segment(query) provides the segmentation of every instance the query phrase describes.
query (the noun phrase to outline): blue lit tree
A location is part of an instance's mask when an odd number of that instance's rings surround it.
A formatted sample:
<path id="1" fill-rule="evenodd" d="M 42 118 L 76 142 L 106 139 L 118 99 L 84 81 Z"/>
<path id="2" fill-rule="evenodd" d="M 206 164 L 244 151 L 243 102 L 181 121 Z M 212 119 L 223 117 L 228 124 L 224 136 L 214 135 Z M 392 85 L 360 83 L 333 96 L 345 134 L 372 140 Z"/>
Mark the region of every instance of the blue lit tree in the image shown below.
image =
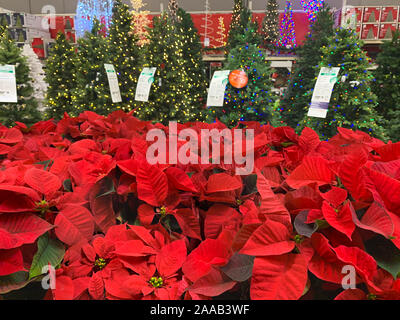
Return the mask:
<path id="1" fill-rule="evenodd" d="M 79 0 L 77 5 L 76 16 L 76 32 L 78 37 L 83 37 L 86 32 L 92 31 L 94 19 L 97 18 L 105 27 L 108 30 L 110 23 L 112 19 L 113 11 L 112 13 L 113 5 L 114 0 L 100 0 L 102 1 L 94 0 Z"/>

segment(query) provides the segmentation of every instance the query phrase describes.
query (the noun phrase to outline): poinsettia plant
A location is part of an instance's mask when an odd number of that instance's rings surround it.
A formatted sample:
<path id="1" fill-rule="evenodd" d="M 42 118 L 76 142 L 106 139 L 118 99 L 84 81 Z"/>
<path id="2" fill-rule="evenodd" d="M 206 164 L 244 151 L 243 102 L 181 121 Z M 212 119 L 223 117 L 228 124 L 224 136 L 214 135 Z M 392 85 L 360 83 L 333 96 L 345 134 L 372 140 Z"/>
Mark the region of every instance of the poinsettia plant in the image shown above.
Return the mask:
<path id="1" fill-rule="evenodd" d="M 289 127 L 275 128 L 253 122 L 241 122 L 240 127 L 254 130 L 254 170 L 245 176 L 236 175 L 236 165 L 224 162 L 223 152 L 219 164 L 150 164 L 145 158 L 151 143 L 145 137 L 153 129 L 163 130 L 168 139 L 169 126 L 137 120 L 129 113 L 118 111 L 105 117 L 87 111 L 74 119 L 67 115 L 60 121 L 45 121 L 28 128 L 20 122 L 13 128 L 0 127 L 0 294 L 5 300 L 34 288 L 40 297 L 51 300 L 96 299 L 195 300 L 216 298 L 280 300 L 315 299 L 400 299 L 400 291 L 400 143 L 385 143 L 364 133 L 339 128 L 337 135 L 328 141 L 321 141 L 314 131 L 307 127 L 299 136 Z M 190 123 L 178 125 L 178 133 L 190 128 L 199 134 L 202 129 L 230 130 L 218 121 L 212 124 Z M 344 272 L 350 267 L 355 273 L 354 286 L 343 287 Z M 50 271 L 54 269 L 54 285 L 43 289 L 40 284 Z"/>

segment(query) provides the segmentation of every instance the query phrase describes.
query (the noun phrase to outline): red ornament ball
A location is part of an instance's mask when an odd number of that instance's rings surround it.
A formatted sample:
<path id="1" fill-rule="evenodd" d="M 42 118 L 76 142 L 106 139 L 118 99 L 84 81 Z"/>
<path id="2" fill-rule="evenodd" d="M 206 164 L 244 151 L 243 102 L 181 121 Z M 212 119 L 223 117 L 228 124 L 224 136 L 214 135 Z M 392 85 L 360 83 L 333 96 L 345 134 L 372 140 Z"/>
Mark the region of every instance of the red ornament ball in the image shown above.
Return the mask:
<path id="1" fill-rule="evenodd" d="M 241 89 L 247 86 L 249 80 L 247 74 L 242 70 L 235 70 L 231 72 L 229 76 L 229 81 L 232 86 L 238 89 Z"/>

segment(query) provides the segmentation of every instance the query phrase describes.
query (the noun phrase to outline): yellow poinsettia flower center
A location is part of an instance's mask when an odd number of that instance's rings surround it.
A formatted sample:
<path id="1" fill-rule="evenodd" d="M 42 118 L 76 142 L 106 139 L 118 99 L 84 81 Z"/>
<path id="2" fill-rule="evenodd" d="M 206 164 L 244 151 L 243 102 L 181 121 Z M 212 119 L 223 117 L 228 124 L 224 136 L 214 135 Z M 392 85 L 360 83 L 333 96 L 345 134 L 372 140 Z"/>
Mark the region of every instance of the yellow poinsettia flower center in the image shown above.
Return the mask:
<path id="1" fill-rule="evenodd" d="M 35 203 L 36 207 L 35 210 L 39 212 L 41 213 L 39 214 L 44 214 L 50 211 L 50 207 L 49 203 L 45 200 L 41 200 L 43 201 L 37 202 Z"/>
<path id="2" fill-rule="evenodd" d="M 102 258 L 100 258 L 96 260 L 94 264 L 94 266 L 100 270 L 104 269 L 104 268 L 107 264 L 106 260 Z"/>
<path id="3" fill-rule="evenodd" d="M 163 207 L 160 208 L 160 214 L 162 217 L 163 219 L 167 214 L 167 208 L 163 206 Z"/>
<path id="4" fill-rule="evenodd" d="M 153 287 L 158 288 L 162 287 L 164 283 L 162 277 L 152 277 L 149 282 Z"/>

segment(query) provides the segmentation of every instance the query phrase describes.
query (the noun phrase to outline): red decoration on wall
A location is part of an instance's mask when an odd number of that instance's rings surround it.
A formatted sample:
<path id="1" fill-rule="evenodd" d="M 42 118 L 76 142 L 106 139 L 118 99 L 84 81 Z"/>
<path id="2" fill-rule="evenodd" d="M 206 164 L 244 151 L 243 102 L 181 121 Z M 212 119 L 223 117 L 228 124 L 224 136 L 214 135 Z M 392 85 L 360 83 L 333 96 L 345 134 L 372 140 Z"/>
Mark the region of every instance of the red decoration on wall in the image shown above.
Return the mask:
<path id="1" fill-rule="evenodd" d="M 377 40 L 378 38 L 378 34 L 379 24 L 364 24 L 362 27 L 361 35 L 361 39 L 366 40 Z"/>
<path id="2" fill-rule="evenodd" d="M 309 31 L 309 22 L 306 12 L 293 12 L 293 18 L 295 26 L 296 40 L 298 45 L 302 44 L 305 39 L 307 34 Z M 215 14 L 210 14 L 208 18 L 212 20 L 213 25 L 218 25 L 219 21 L 218 20 L 221 16 L 224 18 L 224 22 L 226 27 L 226 36 L 229 32 L 229 28 L 232 18 L 232 14 L 225 14 L 217 13 Z M 204 20 L 205 14 L 192 14 L 192 18 L 196 28 L 201 31 L 201 26 L 204 25 Z M 217 47 L 218 45 L 217 41 L 214 39 L 218 39 L 218 28 L 215 28 L 212 34 L 207 35 L 210 39 L 210 47 Z M 256 20 L 260 26 L 262 26 L 262 22 L 265 16 L 265 13 L 253 13 L 253 20 Z M 281 22 L 284 13 L 281 13 L 279 18 Z M 204 44 L 204 38 L 205 37 L 201 36 L 201 43 Z"/>
<path id="3" fill-rule="evenodd" d="M 381 18 L 381 22 L 394 22 L 398 21 L 398 7 L 383 7 L 382 9 Z"/>
<path id="4" fill-rule="evenodd" d="M 373 23 L 381 21 L 380 20 L 381 7 L 365 7 L 364 9 L 363 18 L 363 22 L 366 23 Z"/>
<path id="5" fill-rule="evenodd" d="M 45 54 L 44 43 L 43 39 L 39 38 L 34 38 L 32 41 L 32 47 L 33 51 L 37 54 L 38 57 L 43 59 L 45 58 Z"/>
<path id="6" fill-rule="evenodd" d="M 379 34 L 379 39 L 392 39 L 393 35 L 396 30 L 397 24 L 395 23 L 387 23 L 385 24 L 381 24 Z"/>
<path id="7" fill-rule="evenodd" d="M 305 12 L 293 12 L 293 18 L 295 26 L 296 40 L 299 46 L 304 40 L 309 30 L 309 21 Z M 71 26 L 74 27 L 74 20 L 69 16 L 56 16 L 55 29 L 50 29 L 51 37 L 56 39 L 58 32 L 66 33 L 70 30 L 66 30 L 66 21 L 69 20 Z M 225 32 L 227 37 L 229 31 L 229 27 L 232 19 L 232 14 L 209 13 L 208 20 L 209 18 L 209 25 L 213 25 L 215 26 L 219 24 L 219 18 L 223 17 L 226 28 Z M 204 31 L 200 32 L 204 29 L 204 24 L 205 14 L 199 14 L 191 14 L 194 24 L 200 35 L 202 44 L 204 45 Z M 218 33 L 218 28 L 214 28 L 213 30 L 209 29 L 210 33 L 206 34 L 210 41 L 210 47 L 213 48 L 218 47 L 219 44 L 217 40 L 220 36 Z M 253 20 L 257 21 L 260 26 L 261 26 L 266 13 L 253 13 Z M 153 27 L 152 20 L 155 15 L 148 15 L 151 22 L 149 27 Z M 281 20 L 283 16 L 281 12 L 279 19 Z"/>

